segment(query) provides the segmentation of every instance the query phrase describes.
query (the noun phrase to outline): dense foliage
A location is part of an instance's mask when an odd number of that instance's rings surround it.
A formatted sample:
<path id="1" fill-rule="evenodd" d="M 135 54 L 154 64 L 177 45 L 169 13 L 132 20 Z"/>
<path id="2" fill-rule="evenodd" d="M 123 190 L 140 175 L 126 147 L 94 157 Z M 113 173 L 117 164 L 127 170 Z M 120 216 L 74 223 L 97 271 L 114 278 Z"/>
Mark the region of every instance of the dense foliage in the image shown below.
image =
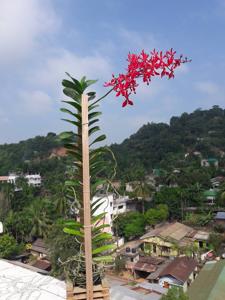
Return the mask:
<path id="1" fill-rule="evenodd" d="M 191 163 L 196 166 L 200 166 L 200 158 L 194 156 L 192 152 L 199 151 L 204 158 L 213 157 L 220 158 L 221 151 L 225 151 L 225 110 L 215 106 L 208 110 L 197 109 L 192 114 L 184 113 L 179 117 L 172 117 L 169 124 L 161 123 L 149 123 L 141 127 L 137 132 L 126 139 L 120 144 L 114 144 L 111 146 L 118 162 L 118 170 L 117 174 L 120 179 L 124 177 L 129 180 L 136 180 L 135 172 L 132 171 L 143 167 L 146 173 L 150 173 L 152 168 L 162 167 L 168 169 L 178 167 L 185 167 Z M 184 153 L 190 153 L 190 156 L 184 161 Z M 224 158 L 219 162 L 224 166 Z"/>

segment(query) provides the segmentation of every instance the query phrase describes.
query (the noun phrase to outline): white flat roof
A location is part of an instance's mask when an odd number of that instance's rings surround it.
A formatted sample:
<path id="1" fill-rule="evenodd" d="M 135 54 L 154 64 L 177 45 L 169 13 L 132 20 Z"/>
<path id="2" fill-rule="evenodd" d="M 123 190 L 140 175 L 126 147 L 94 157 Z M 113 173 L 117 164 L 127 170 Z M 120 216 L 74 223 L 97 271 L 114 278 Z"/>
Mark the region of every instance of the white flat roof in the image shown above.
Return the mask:
<path id="1" fill-rule="evenodd" d="M 59 300 L 66 299 L 66 283 L 50 276 L 46 276 L 24 268 L 10 263 L 4 260 L 0 260 L 0 299 L 4 300 Z"/>

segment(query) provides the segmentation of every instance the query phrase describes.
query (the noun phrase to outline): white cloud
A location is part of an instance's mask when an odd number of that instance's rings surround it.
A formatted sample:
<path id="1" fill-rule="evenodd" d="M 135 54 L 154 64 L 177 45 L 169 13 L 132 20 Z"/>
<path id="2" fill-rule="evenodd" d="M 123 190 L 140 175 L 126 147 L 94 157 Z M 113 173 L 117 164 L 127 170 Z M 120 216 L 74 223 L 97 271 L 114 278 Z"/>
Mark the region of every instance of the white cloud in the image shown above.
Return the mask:
<path id="1" fill-rule="evenodd" d="M 52 104 L 53 106 L 52 100 L 49 95 L 41 91 L 37 90 L 29 92 L 25 91 L 20 92 L 20 112 L 18 112 L 24 114 L 41 115 L 47 113 L 52 109 Z"/>
<path id="2" fill-rule="evenodd" d="M 111 75 L 112 66 L 108 60 L 99 55 L 87 56 L 80 56 L 72 53 L 64 49 L 60 49 L 58 53 L 53 56 L 48 58 L 43 64 L 34 74 L 32 78 L 32 81 L 37 83 L 42 86 L 47 86 L 48 88 L 52 88 L 53 93 L 56 89 L 58 92 L 61 88 L 61 80 L 66 77 L 65 72 L 69 73 L 76 78 L 80 78 L 85 75 L 90 79 L 99 79 L 104 83 Z"/>
<path id="3" fill-rule="evenodd" d="M 36 0 L 0 0 L 0 40 L 1 44 L 0 51 L 0 64 L 11 64 L 26 58 L 29 53 L 38 45 L 39 39 L 43 38 L 43 36 L 54 31 L 59 25 L 60 21 L 56 16 L 48 0 L 44 1 Z"/>

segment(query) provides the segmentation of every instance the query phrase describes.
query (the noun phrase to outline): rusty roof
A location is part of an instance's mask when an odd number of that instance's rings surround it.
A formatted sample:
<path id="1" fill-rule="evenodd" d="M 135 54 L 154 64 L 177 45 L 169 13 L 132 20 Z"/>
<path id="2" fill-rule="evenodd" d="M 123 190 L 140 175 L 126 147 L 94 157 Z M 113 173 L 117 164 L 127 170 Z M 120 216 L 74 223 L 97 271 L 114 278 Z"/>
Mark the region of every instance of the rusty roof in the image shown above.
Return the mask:
<path id="1" fill-rule="evenodd" d="M 49 261 L 45 260 L 38 260 L 31 266 L 44 270 L 46 270 L 51 267 L 51 263 Z"/>
<path id="2" fill-rule="evenodd" d="M 162 257 L 158 257 L 146 256 L 142 256 L 144 257 L 140 257 L 139 262 L 146 263 L 154 265 L 158 265 L 164 262 L 166 259 Z"/>
<path id="3" fill-rule="evenodd" d="M 32 245 L 31 250 L 35 251 L 39 253 L 48 254 L 48 250 L 43 240 L 43 239 L 38 238 Z"/>
<path id="4" fill-rule="evenodd" d="M 188 278 L 192 272 L 193 272 L 197 265 L 197 261 L 192 258 L 186 257 L 176 257 L 159 275 L 159 277 L 164 277 L 162 276 L 170 275 L 177 279 L 178 280 L 182 281 L 184 283 Z"/>
<path id="5" fill-rule="evenodd" d="M 186 239 L 195 240 L 207 240 L 209 235 L 207 232 L 202 231 L 198 231 L 188 226 L 178 222 L 173 222 L 175 223 L 168 223 L 160 226 L 152 230 L 151 230 L 141 237 L 142 240 L 147 239 L 151 237 L 156 237 L 154 236 L 160 237 L 164 239 L 171 240 L 179 243 L 182 241 L 187 244 L 188 240 Z"/>
<path id="6" fill-rule="evenodd" d="M 135 269 L 133 270 L 143 271 L 149 273 L 156 271 L 157 268 L 156 265 L 145 263 L 138 261 L 138 262 L 134 264 L 133 268 Z"/>

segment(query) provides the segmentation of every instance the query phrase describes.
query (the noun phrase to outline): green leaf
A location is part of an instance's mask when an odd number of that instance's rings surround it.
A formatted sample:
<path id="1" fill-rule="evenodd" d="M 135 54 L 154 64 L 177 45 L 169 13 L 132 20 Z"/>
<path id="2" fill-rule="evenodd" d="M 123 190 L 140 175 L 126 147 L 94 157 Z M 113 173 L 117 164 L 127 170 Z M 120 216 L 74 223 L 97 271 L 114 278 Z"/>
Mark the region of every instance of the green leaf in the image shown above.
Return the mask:
<path id="1" fill-rule="evenodd" d="M 99 142 L 100 142 L 106 139 L 106 135 L 102 135 L 100 136 L 93 141 L 90 145 L 91 146 L 96 143 Z"/>
<path id="2" fill-rule="evenodd" d="M 80 94 L 77 93 L 74 89 L 68 88 L 64 88 L 63 91 L 64 94 L 69 97 L 78 102 L 80 102 L 81 97 Z"/>
<path id="3" fill-rule="evenodd" d="M 81 127 L 81 124 L 78 122 L 63 118 L 61 120 L 65 121 L 66 122 L 70 123 L 76 126 L 77 127 Z M 77 134 L 77 136 L 78 136 L 78 135 Z"/>
<path id="4" fill-rule="evenodd" d="M 93 113 L 89 113 L 88 118 L 89 120 L 93 119 L 93 118 L 101 115 L 103 113 L 99 112 L 91 112 Z"/>
<path id="5" fill-rule="evenodd" d="M 79 222 L 74 221 L 76 220 L 72 220 L 64 222 L 65 226 L 70 226 L 79 228 L 83 228 L 83 225 Z"/>
<path id="6" fill-rule="evenodd" d="M 106 241 L 110 239 L 110 240 L 112 239 L 112 235 L 108 233 L 104 232 L 102 232 L 97 234 L 93 237 L 92 238 L 92 242 L 94 243 L 98 243 L 100 241 L 104 241 L 102 240 Z"/>
<path id="7" fill-rule="evenodd" d="M 89 112 L 94 109 L 100 106 L 97 104 L 95 105 L 91 104 L 90 106 L 89 104 L 88 110 Z"/>
<path id="8" fill-rule="evenodd" d="M 70 110 L 65 108 L 61 108 L 60 110 L 65 113 L 67 113 L 73 116 L 80 121 L 81 121 L 81 114 L 74 113 L 70 111 Z"/>
<path id="9" fill-rule="evenodd" d="M 92 223 L 93 224 L 100 220 L 104 218 L 106 214 L 106 212 L 104 212 L 96 216 L 92 216 L 91 224 Z"/>
<path id="10" fill-rule="evenodd" d="M 104 201 L 96 205 L 92 208 L 91 213 L 94 214 L 97 210 L 104 202 Z"/>
<path id="11" fill-rule="evenodd" d="M 62 85 L 67 88 L 70 88 L 76 90 L 76 85 L 71 81 L 65 79 L 63 80 L 62 81 Z"/>
<path id="12" fill-rule="evenodd" d="M 87 80 L 86 83 L 87 87 L 88 87 L 93 84 L 94 84 L 99 80 Z"/>
<path id="13" fill-rule="evenodd" d="M 111 251 L 115 249 L 116 247 L 116 245 L 112 244 L 108 244 L 110 245 L 104 245 L 93 250 L 92 249 L 92 254 L 94 255 L 99 254 L 103 252 L 105 252 L 109 250 L 111 250 Z"/>
<path id="14" fill-rule="evenodd" d="M 108 228 L 111 226 L 108 224 L 101 224 L 103 225 L 95 226 L 92 228 L 92 232 L 94 235 L 97 231 L 98 232 L 103 229 Z"/>
<path id="15" fill-rule="evenodd" d="M 66 131 L 68 132 L 63 132 L 59 134 L 59 137 L 61 140 L 68 139 L 74 136 L 74 133 L 71 131 Z"/>
<path id="16" fill-rule="evenodd" d="M 77 92 L 78 90 L 81 95 L 83 92 L 83 90 L 81 84 L 78 80 L 74 78 L 67 72 L 65 73 L 72 79 L 76 86 Z"/>
<path id="17" fill-rule="evenodd" d="M 94 133 L 100 130 L 100 127 L 98 126 L 96 126 L 89 129 L 89 136 L 90 136 Z"/>
<path id="18" fill-rule="evenodd" d="M 95 120 L 89 121 L 89 127 L 95 123 L 99 121 L 99 119 L 93 119 Z"/>
<path id="19" fill-rule="evenodd" d="M 74 101 L 63 101 L 65 100 L 61 101 L 72 106 L 78 110 L 78 112 L 81 112 L 81 106 L 78 102 Z"/>
<path id="20" fill-rule="evenodd" d="M 93 257 L 93 261 L 97 263 L 100 262 L 105 263 L 103 262 L 107 263 L 115 261 L 114 260 L 114 258 L 113 257 L 108 255 L 109 256 L 105 256 Z"/>
<path id="21" fill-rule="evenodd" d="M 83 232 L 82 232 L 78 230 L 67 228 L 65 227 L 63 230 L 64 232 L 69 234 L 81 237 L 85 237 L 84 236 Z"/>

